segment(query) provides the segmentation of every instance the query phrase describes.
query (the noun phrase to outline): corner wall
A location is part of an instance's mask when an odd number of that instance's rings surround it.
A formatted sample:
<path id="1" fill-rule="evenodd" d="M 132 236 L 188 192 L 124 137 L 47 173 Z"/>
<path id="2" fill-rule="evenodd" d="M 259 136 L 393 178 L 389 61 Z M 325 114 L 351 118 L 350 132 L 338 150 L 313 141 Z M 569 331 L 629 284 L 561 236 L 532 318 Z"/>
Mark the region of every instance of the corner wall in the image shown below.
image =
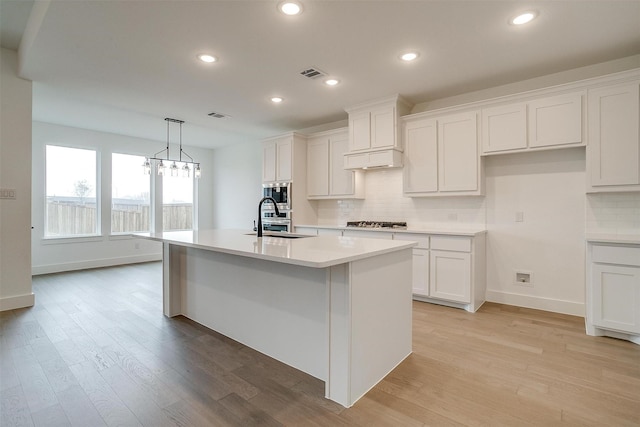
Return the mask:
<path id="1" fill-rule="evenodd" d="M 213 185 L 211 189 L 212 197 L 216 198 L 213 207 L 213 228 L 228 228 L 251 230 L 253 226 L 253 221 L 257 219 L 257 207 L 262 194 L 262 145 L 257 141 L 243 144 L 233 145 L 220 148 L 214 150 L 213 171 Z"/>
<path id="2" fill-rule="evenodd" d="M 0 188 L 15 190 L 15 199 L 0 199 L 0 311 L 33 306 L 36 298 L 32 292 L 31 269 L 31 124 L 32 116 L 32 82 L 17 77 L 18 61 L 17 52 L 2 48 L 0 54 Z"/>

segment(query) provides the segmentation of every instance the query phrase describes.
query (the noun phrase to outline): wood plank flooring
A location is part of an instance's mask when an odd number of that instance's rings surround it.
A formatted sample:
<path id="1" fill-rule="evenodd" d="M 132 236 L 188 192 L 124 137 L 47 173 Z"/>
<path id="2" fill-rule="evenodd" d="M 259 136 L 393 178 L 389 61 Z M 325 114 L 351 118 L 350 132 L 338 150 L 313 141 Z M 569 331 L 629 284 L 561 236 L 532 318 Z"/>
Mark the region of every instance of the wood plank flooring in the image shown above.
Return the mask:
<path id="1" fill-rule="evenodd" d="M 161 314 L 161 264 L 144 264 L 33 277 L 36 307 L 0 313 L 0 425 L 5 426 L 377 426 L 450 426 L 454 425 L 523 426 L 577 425 L 582 426 L 640 426 L 640 346 L 621 340 L 586 336 L 583 318 L 488 303 L 475 313 L 414 301 L 413 309 L 413 354 L 349 410 L 323 398 L 324 383 L 182 317 L 168 319 Z"/>

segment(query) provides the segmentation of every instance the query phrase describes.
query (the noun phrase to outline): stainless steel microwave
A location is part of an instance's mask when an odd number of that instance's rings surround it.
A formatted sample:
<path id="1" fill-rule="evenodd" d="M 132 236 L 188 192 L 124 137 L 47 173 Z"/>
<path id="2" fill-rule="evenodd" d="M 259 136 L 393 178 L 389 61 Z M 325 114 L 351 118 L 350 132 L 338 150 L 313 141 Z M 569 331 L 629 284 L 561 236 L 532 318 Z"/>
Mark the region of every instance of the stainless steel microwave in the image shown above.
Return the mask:
<path id="1" fill-rule="evenodd" d="M 291 210 L 291 182 L 281 182 L 279 183 L 275 183 L 263 184 L 263 197 L 271 197 L 276 200 L 279 210 L 286 211 Z M 274 210 L 272 203 L 264 203 L 263 206 L 264 211 Z"/>

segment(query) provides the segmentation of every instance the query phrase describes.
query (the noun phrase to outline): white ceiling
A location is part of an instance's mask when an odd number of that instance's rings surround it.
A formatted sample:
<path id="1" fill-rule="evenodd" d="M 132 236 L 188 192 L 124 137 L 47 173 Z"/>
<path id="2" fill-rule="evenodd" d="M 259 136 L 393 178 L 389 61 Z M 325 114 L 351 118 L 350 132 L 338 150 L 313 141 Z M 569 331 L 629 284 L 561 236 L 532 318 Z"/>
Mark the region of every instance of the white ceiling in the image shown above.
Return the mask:
<path id="1" fill-rule="evenodd" d="M 415 104 L 628 56 L 640 54 L 640 1 L 491 1 L 475 0 L 389 1 L 303 0 L 304 14 L 293 18 L 278 13 L 276 0 L 194 1 L 113 0 L 65 1 L 0 0 L 3 47 L 17 49 L 23 27 L 21 75 L 34 81 L 33 119 L 162 141 L 166 138 L 165 116 L 184 120 L 184 144 L 212 147 L 244 142 L 347 118 L 343 107 L 399 93 Z M 311 65 L 341 79 L 341 84 L 332 89 L 298 74 Z M 539 11 L 538 19 L 520 28 L 508 24 L 509 17 L 529 8 Z M 422 55 L 413 63 L 402 63 L 397 56 L 407 49 L 418 49 Z M 204 64 L 195 58 L 204 51 L 220 57 L 216 64 Z M 232 117 L 218 120 L 206 115 L 214 110 Z M 268 99 L 277 94 L 286 100 L 275 106 Z"/>

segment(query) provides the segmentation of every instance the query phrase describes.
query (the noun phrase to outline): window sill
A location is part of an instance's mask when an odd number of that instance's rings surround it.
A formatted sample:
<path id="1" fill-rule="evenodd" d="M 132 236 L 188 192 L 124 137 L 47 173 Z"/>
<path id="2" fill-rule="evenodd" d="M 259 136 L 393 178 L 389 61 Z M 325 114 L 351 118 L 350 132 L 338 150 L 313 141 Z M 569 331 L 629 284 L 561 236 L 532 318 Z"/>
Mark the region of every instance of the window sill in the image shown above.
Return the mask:
<path id="1" fill-rule="evenodd" d="M 77 243 L 96 242 L 104 240 L 104 236 L 100 235 L 91 235 L 87 236 L 79 236 L 57 237 L 42 237 L 42 244 L 47 245 L 62 244 Z"/>

